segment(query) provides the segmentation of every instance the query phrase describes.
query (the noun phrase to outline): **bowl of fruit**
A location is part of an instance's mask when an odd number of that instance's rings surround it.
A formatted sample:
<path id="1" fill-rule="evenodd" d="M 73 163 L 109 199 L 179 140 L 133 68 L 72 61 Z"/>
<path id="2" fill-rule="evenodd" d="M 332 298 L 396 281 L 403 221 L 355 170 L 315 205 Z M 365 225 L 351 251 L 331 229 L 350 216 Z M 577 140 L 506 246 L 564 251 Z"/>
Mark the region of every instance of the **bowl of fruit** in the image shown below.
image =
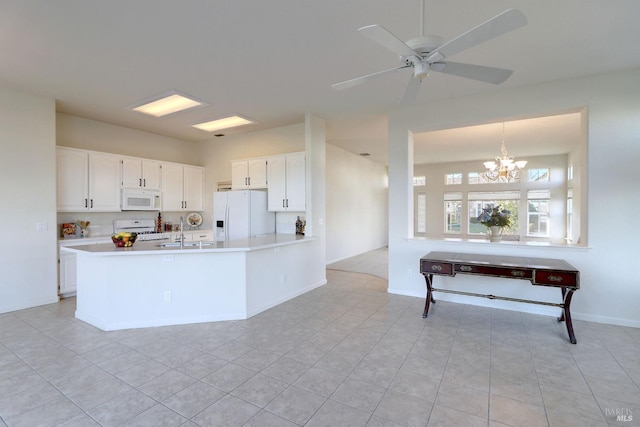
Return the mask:
<path id="1" fill-rule="evenodd" d="M 111 237 L 114 244 L 118 247 L 132 247 L 135 242 L 137 237 L 137 233 L 129 232 L 121 232 L 112 235 Z"/>

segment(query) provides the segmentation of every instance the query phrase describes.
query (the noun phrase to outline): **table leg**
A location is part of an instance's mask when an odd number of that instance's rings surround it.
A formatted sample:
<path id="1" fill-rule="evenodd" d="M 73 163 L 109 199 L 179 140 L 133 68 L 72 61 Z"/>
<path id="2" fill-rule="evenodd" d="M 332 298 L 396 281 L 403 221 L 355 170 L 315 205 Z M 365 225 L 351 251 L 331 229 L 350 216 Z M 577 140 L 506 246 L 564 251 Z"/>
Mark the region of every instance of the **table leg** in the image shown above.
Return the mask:
<path id="1" fill-rule="evenodd" d="M 572 297 L 574 290 L 568 290 L 564 288 L 561 288 L 562 295 L 563 299 L 563 310 L 560 317 L 558 318 L 558 322 L 565 321 L 570 341 L 573 345 L 577 343 L 574 332 L 570 312 L 570 305 Z"/>
<path id="2" fill-rule="evenodd" d="M 430 303 L 431 301 L 434 305 L 436 302 L 434 298 L 433 299 L 432 289 L 432 285 L 433 275 L 431 274 L 428 274 L 424 275 L 426 283 L 427 291 L 424 312 L 422 318 L 426 318 L 428 314 Z"/>

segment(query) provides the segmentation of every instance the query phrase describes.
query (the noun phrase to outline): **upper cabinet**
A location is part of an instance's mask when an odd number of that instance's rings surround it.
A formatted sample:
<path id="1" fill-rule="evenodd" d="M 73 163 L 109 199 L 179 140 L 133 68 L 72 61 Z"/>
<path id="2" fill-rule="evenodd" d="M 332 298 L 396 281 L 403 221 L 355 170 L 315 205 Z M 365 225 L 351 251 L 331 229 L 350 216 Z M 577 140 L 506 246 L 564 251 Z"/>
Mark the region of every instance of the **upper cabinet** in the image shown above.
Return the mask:
<path id="1" fill-rule="evenodd" d="M 136 158 L 122 158 L 122 188 L 139 188 L 149 190 L 161 190 L 161 180 L 162 174 L 161 163 L 155 161 Z"/>
<path id="2" fill-rule="evenodd" d="M 169 163 L 162 163 L 162 211 L 204 211 L 204 169 L 200 167 Z"/>
<path id="3" fill-rule="evenodd" d="M 253 189 L 258 189 L 267 188 L 267 158 L 255 158 L 253 159 L 232 161 L 232 190 Z"/>
<path id="4" fill-rule="evenodd" d="M 268 194 L 268 211 L 305 211 L 306 168 L 305 163 L 305 152 L 268 157 L 267 168 Z"/>
<path id="5" fill-rule="evenodd" d="M 108 154 L 91 152 L 63 147 L 57 147 L 57 210 L 61 212 L 75 212 L 90 211 L 103 212 L 120 211 L 120 157 Z"/>

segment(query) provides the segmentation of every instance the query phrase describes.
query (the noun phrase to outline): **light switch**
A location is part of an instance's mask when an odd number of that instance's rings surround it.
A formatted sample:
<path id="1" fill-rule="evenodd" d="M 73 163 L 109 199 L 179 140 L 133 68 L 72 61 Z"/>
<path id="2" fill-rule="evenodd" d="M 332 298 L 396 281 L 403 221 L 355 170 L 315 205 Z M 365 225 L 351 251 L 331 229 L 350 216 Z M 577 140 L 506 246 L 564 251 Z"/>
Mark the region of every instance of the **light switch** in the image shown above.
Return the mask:
<path id="1" fill-rule="evenodd" d="M 48 223 L 44 222 L 37 222 L 36 225 L 36 231 L 48 231 Z"/>

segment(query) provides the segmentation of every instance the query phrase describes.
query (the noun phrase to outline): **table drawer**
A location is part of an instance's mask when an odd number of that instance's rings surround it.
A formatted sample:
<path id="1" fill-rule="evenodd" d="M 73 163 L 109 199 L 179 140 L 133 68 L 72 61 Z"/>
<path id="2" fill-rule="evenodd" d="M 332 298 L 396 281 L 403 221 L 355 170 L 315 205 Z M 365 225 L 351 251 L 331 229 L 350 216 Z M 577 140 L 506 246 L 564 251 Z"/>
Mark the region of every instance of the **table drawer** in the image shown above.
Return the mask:
<path id="1" fill-rule="evenodd" d="M 536 270 L 534 280 L 534 284 L 541 285 L 564 287 L 573 287 L 577 289 L 579 288 L 578 272 L 555 271 L 551 270 Z"/>
<path id="2" fill-rule="evenodd" d="M 425 260 L 421 260 L 421 265 L 420 270 L 421 274 L 433 274 L 448 275 L 453 276 L 453 264 L 444 262 L 431 261 Z"/>
<path id="3" fill-rule="evenodd" d="M 483 266 L 462 264 L 457 264 L 455 267 L 455 273 L 474 274 L 518 279 L 531 280 L 533 277 L 533 270 L 515 267 Z"/>

